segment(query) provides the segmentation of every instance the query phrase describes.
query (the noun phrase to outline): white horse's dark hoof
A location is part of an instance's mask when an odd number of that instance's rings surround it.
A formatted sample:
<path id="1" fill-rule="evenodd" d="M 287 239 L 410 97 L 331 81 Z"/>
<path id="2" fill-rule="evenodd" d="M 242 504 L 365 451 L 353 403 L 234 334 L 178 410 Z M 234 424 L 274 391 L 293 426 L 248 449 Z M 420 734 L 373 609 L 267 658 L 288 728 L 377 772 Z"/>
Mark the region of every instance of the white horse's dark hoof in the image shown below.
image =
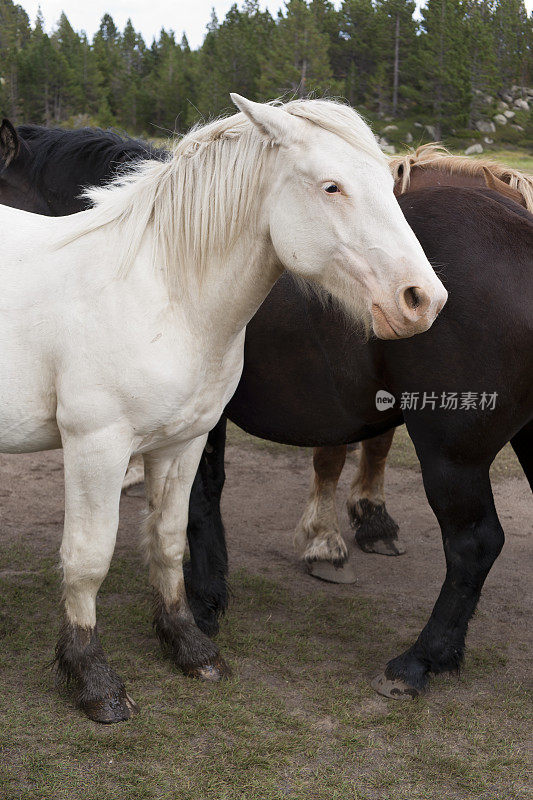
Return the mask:
<path id="1" fill-rule="evenodd" d="M 374 678 L 371 682 L 371 687 L 380 695 L 393 699 L 413 699 L 420 696 L 420 691 L 415 688 L 410 686 L 400 679 L 391 679 L 386 676 L 384 672 Z"/>
<path id="2" fill-rule="evenodd" d="M 343 566 L 337 567 L 327 561 L 316 561 L 308 565 L 308 571 L 311 576 L 327 582 L 342 584 L 353 584 L 357 580 L 353 564 L 349 561 L 345 562 Z"/>
<path id="3" fill-rule="evenodd" d="M 190 677 L 209 682 L 218 682 L 230 676 L 231 674 L 231 669 L 221 656 L 219 656 L 215 663 L 202 665 L 197 667 L 191 667 L 185 670 L 185 674 Z"/>
<path id="4" fill-rule="evenodd" d="M 138 706 L 128 694 L 124 691 L 117 695 L 86 703 L 81 705 L 82 709 L 89 718 L 94 721 L 103 724 L 111 724 L 126 721 L 131 718 L 134 714 L 139 712 Z"/>

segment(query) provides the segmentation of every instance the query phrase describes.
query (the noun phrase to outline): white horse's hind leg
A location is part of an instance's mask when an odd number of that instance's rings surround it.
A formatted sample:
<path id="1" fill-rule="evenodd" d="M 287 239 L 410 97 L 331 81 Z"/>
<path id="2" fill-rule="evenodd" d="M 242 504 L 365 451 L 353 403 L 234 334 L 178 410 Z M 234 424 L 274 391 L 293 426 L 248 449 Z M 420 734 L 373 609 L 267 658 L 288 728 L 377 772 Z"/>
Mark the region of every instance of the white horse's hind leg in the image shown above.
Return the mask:
<path id="1" fill-rule="evenodd" d="M 136 455 L 131 458 L 121 489 L 125 490 L 143 482 L 144 478 L 144 467 L 142 455 Z"/>
<path id="2" fill-rule="evenodd" d="M 75 683 L 78 703 L 92 720 L 107 723 L 121 721 L 130 717 L 136 706 L 128 696 L 122 681 L 109 665 L 98 639 L 96 627 L 96 596 L 100 586 L 108 571 L 115 544 L 118 521 L 121 486 L 128 461 L 130 442 L 129 437 L 122 432 L 107 429 L 95 434 L 74 437 L 62 433 L 65 469 L 65 520 L 61 554 L 64 579 L 64 598 L 66 621 L 56 648 L 56 661 L 60 674 Z"/>
<path id="3" fill-rule="evenodd" d="M 144 456 L 146 493 L 150 512 L 144 527 L 144 547 L 149 567 L 150 580 L 155 592 L 154 625 L 164 650 L 168 653 L 173 662 L 187 675 L 208 680 L 218 680 L 228 674 L 229 670 L 214 643 L 198 629 L 187 602 L 183 573 L 183 559 L 186 543 L 189 497 L 194 478 L 207 437 L 203 436 L 192 441 L 178 456 L 167 450 L 148 453 Z"/>
<path id="4" fill-rule="evenodd" d="M 339 568 L 346 562 L 348 555 L 347 547 L 340 533 L 336 504 L 336 494 L 337 484 L 345 462 L 346 446 L 315 448 L 313 452 L 314 475 L 311 490 L 306 507 L 297 526 L 294 539 L 295 547 L 307 564 L 319 561 L 326 561 Z"/>

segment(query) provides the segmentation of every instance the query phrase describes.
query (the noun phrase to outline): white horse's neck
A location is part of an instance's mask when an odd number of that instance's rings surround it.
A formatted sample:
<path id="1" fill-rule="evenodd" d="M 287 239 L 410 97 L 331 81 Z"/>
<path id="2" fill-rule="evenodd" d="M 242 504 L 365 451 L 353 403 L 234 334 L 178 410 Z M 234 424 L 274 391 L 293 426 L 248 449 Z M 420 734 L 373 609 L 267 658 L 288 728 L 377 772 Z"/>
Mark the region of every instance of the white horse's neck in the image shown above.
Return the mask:
<path id="1" fill-rule="evenodd" d="M 232 250 L 225 262 L 210 264 L 201 286 L 196 289 L 196 296 L 185 301 L 183 311 L 196 330 L 201 329 L 202 335 L 213 336 L 215 345 L 224 346 L 224 341 L 230 340 L 241 332 L 249 322 L 265 299 L 283 270 L 268 236 L 256 237 L 245 236 Z"/>

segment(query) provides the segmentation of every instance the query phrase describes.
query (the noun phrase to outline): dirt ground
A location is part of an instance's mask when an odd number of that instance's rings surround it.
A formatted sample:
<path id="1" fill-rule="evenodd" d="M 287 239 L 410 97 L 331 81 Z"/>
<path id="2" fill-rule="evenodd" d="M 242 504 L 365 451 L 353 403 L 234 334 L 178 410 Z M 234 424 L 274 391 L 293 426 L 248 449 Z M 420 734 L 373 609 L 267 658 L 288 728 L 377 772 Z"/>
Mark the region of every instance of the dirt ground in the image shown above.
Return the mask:
<path id="1" fill-rule="evenodd" d="M 203 723 L 197 714 L 181 725 L 190 725 L 196 748 L 206 747 L 203 737 L 214 735 L 205 716 L 214 695 L 171 671 L 158 655 L 154 674 L 148 672 L 156 650 L 147 622 L 148 593 L 136 546 L 143 497 L 124 496 L 114 566 L 101 591 L 100 613 L 106 646 L 135 696 L 149 717 L 152 732 L 137 740 L 143 715 L 111 732 L 86 721 L 53 685 L 43 668 L 51 656 L 59 618 L 59 576 L 56 568 L 63 514 L 62 453 L 0 456 L 0 588 L 5 599 L 0 612 L 0 664 L 6 681 L 0 701 L 2 758 L 6 767 L 0 793 L 4 798 L 92 797 L 78 764 L 100 747 L 104 764 L 110 747 L 131 737 L 126 760 L 131 769 L 131 781 L 118 780 L 105 765 L 94 776 L 95 797 L 168 798 L 352 798 L 524 798 L 528 796 L 527 771 L 530 670 L 533 634 L 531 585 L 533 502 L 525 477 L 500 479 L 493 485 L 497 507 L 507 542 L 485 585 L 479 609 L 469 629 L 467 662 L 460 677 L 438 677 L 427 698 L 407 705 L 373 695 L 367 681 L 414 638 L 429 615 L 444 577 L 444 560 L 438 527 L 426 500 L 418 470 L 391 467 L 387 475 L 387 505 L 409 550 L 400 558 L 364 554 L 352 546 L 358 579 L 353 586 L 325 584 L 307 575 L 293 553 L 292 534 L 306 498 L 310 476 L 310 453 L 295 449 L 269 450 L 246 443 L 228 446 L 223 514 L 227 530 L 234 597 L 220 636 L 221 647 L 236 671 L 229 690 L 223 689 L 228 719 L 220 747 L 231 741 L 225 784 L 210 783 L 194 761 L 194 778 L 172 790 L 159 773 L 145 772 L 154 733 L 168 723 L 160 694 L 172 680 L 189 699 L 190 708 L 205 704 Z M 344 505 L 357 456 L 351 454 L 341 480 L 338 498 L 343 534 L 352 542 Z M 231 718 L 246 689 L 255 732 L 251 742 L 250 724 Z M 280 737 L 272 755 L 250 764 L 250 752 L 266 747 L 264 737 Z M 239 768 L 236 762 L 240 735 L 249 758 Z M 36 742 L 46 742 L 44 760 L 34 767 Z M 358 750 L 366 755 L 353 772 L 355 730 Z M 67 739 L 74 754 L 72 763 L 63 761 Z M 135 746 L 146 758 L 142 769 L 136 761 Z M 286 732 L 286 718 L 303 727 Z M 110 619 L 120 630 L 114 642 Z M 131 610 L 140 597 L 141 616 Z M 273 715 L 284 708 L 284 722 Z M 319 739 L 321 756 L 312 750 Z M 84 737 L 92 730 L 91 746 Z M 67 719 L 65 731 L 57 722 Z"/>

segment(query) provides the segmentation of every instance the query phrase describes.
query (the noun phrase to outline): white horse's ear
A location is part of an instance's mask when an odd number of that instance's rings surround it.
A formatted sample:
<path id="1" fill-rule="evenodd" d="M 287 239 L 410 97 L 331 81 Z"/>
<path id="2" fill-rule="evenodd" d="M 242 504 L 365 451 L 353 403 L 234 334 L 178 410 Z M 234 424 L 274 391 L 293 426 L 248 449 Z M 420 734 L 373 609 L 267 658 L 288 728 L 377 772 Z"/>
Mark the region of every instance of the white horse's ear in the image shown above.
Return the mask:
<path id="1" fill-rule="evenodd" d="M 301 139 L 300 130 L 301 120 L 288 113 L 279 107 L 251 101 L 235 93 L 230 93 L 230 97 L 239 110 L 243 112 L 258 129 L 275 144 L 284 145 L 289 145 Z"/>

